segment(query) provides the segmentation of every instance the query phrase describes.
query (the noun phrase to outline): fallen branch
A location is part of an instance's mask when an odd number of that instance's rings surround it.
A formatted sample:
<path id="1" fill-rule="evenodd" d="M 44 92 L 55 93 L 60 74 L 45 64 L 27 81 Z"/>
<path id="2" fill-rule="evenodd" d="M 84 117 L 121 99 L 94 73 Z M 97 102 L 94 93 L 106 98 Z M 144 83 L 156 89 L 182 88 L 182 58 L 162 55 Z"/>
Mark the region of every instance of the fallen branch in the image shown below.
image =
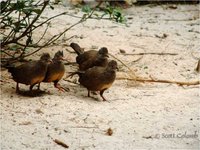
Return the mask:
<path id="1" fill-rule="evenodd" d="M 135 77 L 136 79 L 136 76 L 133 70 L 129 67 L 122 61 L 113 55 L 109 53 L 110 57 L 111 56 L 118 61 L 127 68 L 128 68 L 134 77 L 133 79 L 132 77 L 133 81 Z"/>
<path id="2" fill-rule="evenodd" d="M 70 128 L 99 128 L 95 126 L 93 126 L 89 127 L 91 126 L 73 126 Z"/>
<path id="3" fill-rule="evenodd" d="M 57 139 L 54 139 L 56 140 L 52 140 L 57 144 L 60 145 L 65 148 L 69 148 L 69 146 L 63 142 Z"/>
<path id="4" fill-rule="evenodd" d="M 130 64 L 135 63 L 139 61 L 144 57 L 142 56 L 138 58 L 139 59 L 134 60 L 129 63 L 127 64 Z"/>
<path id="5" fill-rule="evenodd" d="M 119 80 L 128 80 L 133 81 L 146 82 L 150 82 L 165 83 L 169 83 L 176 84 L 181 86 L 186 85 L 188 86 L 193 85 L 199 85 L 200 83 L 200 81 L 195 81 L 187 82 L 177 81 L 165 80 L 161 80 L 147 79 L 137 78 L 135 79 L 123 77 L 120 77 L 116 79 Z"/>
<path id="6" fill-rule="evenodd" d="M 162 21 L 177 21 L 175 22 L 180 21 L 191 21 L 195 19 L 193 18 L 189 18 L 187 19 L 162 19 Z"/>
<path id="7" fill-rule="evenodd" d="M 123 53 L 123 55 L 179 55 L 176 53 L 157 53 L 153 52 L 151 53 L 132 53 L 134 54 L 127 53 Z"/>

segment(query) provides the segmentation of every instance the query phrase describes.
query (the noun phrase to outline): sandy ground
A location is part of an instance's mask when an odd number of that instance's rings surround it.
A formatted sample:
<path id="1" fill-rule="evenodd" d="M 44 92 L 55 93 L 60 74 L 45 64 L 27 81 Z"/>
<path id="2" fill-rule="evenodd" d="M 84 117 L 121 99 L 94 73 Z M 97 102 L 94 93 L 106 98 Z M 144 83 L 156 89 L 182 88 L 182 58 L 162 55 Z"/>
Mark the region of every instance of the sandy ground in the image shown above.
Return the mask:
<path id="1" fill-rule="evenodd" d="M 200 107 L 199 89 L 199 85 L 193 86 L 179 86 L 175 84 L 151 83 L 136 83 L 125 80 L 116 80 L 113 86 L 104 93 L 109 102 L 102 102 L 100 96 L 92 96 L 96 98 L 88 98 L 86 89 L 76 84 L 70 83 L 63 80 L 59 82 L 64 86 L 70 88 L 70 92 L 59 92 L 50 84 L 45 83 L 40 86 L 50 93 L 39 97 L 28 97 L 20 96 L 15 93 L 15 84 L 7 71 L 1 70 L 1 144 L 0 146 L 2 150 L 22 150 L 27 149 L 55 150 L 64 148 L 57 144 L 52 140 L 57 139 L 67 144 L 70 149 L 77 149 L 120 150 L 124 149 L 131 150 L 139 149 L 158 150 L 172 150 L 176 149 L 185 150 L 200 150 L 200 144 L 199 123 L 200 118 L 199 111 Z M 75 27 L 67 33 L 65 37 L 67 38 L 73 35 L 77 36 L 64 43 L 78 42 L 86 50 L 93 48 L 108 47 L 110 53 L 114 55 L 125 63 L 134 70 L 137 76 L 150 78 L 150 76 L 156 79 L 163 79 L 181 81 L 196 81 L 200 79 L 199 74 L 194 71 L 198 61 L 192 55 L 200 58 L 199 39 L 200 39 L 199 30 L 200 19 L 199 18 L 199 5 L 178 5 L 176 9 L 171 9 L 166 6 L 149 6 L 131 7 L 124 12 L 128 18 L 127 26 L 106 20 L 89 20 Z M 60 17 L 53 21 L 52 26 L 45 39 L 61 31 L 68 26 L 78 21 L 79 19 L 65 15 Z M 58 50 L 64 50 L 65 56 L 74 61 L 76 55 L 68 52 L 73 50 L 62 43 L 59 45 L 46 48 L 42 51 L 49 51 L 52 55 Z M 67 10 L 72 14 L 76 12 L 78 16 L 82 16 L 82 13 L 71 7 L 64 7 L 58 4 L 53 11 L 47 10 L 43 16 L 48 17 Z M 156 53 L 174 53 L 178 55 L 144 55 L 139 61 L 133 62 L 142 56 L 138 55 L 124 55 L 120 53 L 120 48 L 130 54 L 145 53 L 155 52 Z M 129 71 L 123 66 L 117 76 L 128 75 Z M 75 66 L 66 66 L 66 73 L 74 70 Z M 110 127 L 113 132 L 112 137 L 105 134 Z M 21 85 L 22 90 L 29 87 Z M 160 38 L 164 34 L 168 36 L 165 38 Z M 41 54 L 37 53 L 35 59 Z"/>

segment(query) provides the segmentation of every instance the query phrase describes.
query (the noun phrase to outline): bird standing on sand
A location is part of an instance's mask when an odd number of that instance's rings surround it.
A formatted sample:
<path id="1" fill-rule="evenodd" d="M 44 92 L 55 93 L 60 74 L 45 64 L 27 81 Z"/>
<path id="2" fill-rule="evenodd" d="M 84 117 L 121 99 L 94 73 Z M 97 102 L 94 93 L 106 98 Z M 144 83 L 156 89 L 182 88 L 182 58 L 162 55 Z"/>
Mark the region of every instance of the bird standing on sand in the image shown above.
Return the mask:
<path id="1" fill-rule="evenodd" d="M 76 61 L 79 65 L 79 70 L 84 71 L 95 66 L 100 66 L 105 67 L 108 63 L 108 49 L 105 47 L 100 48 L 99 51 L 91 50 L 84 52 L 82 48 L 76 43 L 71 43 L 70 46 L 74 49 L 78 56 L 76 57 Z"/>
<path id="2" fill-rule="evenodd" d="M 104 91 L 111 87 L 111 86 L 115 80 L 116 76 L 117 64 L 117 62 L 113 60 L 108 63 L 107 67 L 102 67 L 96 66 L 89 69 L 84 72 L 85 71 L 78 71 L 73 74 L 79 74 L 79 80 L 80 84 L 87 88 L 88 92 L 88 97 L 90 97 L 90 91 L 100 91 L 100 95 L 103 99 L 103 101 L 107 101 L 106 100 L 103 95 Z"/>
<path id="3" fill-rule="evenodd" d="M 59 51 L 55 53 L 52 63 L 49 64 L 48 67 L 45 79 L 44 78 L 43 82 L 54 82 L 54 86 L 60 90 L 63 91 L 63 90 L 68 91 L 68 89 L 66 89 L 59 85 L 58 83 L 62 78 L 65 72 L 65 67 L 63 63 L 63 51 Z"/>
<path id="4" fill-rule="evenodd" d="M 35 84 L 37 84 L 43 81 L 45 77 L 47 70 L 48 65 L 51 61 L 51 58 L 49 54 L 48 53 L 44 53 L 40 58 L 40 59 L 41 60 L 28 62 L 26 63 L 16 67 L 14 66 L 10 66 L 6 67 L 11 74 L 13 78 L 14 81 L 17 82 L 16 89 L 17 94 L 19 91 L 20 93 L 19 87 L 19 83 L 23 84 L 30 85 L 30 90 L 31 92 Z"/>

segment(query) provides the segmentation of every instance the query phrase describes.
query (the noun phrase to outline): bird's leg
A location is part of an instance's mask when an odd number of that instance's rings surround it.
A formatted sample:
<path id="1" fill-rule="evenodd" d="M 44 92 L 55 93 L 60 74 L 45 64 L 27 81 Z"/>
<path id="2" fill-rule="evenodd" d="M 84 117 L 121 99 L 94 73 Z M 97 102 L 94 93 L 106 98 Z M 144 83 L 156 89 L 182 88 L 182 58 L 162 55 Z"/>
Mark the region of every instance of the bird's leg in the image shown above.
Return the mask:
<path id="1" fill-rule="evenodd" d="M 19 93 L 20 89 L 19 91 L 19 83 L 17 81 L 16 88 L 16 93 Z"/>
<path id="2" fill-rule="evenodd" d="M 33 87 L 37 84 L 33 84 L 32 86 L 31 84 L 29 90 L 32 91 L 33 89 Z"/>
<path id="3" fill-rule="evenodd" d="M 54 81 L 54 87 L 59 89 L 60 91 L 65 92 L 63 91 L 68 91 L 70 90 L 63 87 L 59 84 L 58 84 L 57 80 L 55 83 Z"/>
<path id="4" fill-rule="evenodd" d="M 44 91 L 40 89 L 40 83 L 38 83 L 38 86 L 37 91 L 40 92 L 44 92 Z"/>
<path id="5" fill-rule="evenodd" d="M 34 92 L 33 88 L 35 84 L 31 85 L 30 86 L 29 91 L 30 89 L 29 93 L 26 93 L 30 96 L 36 96 L 36 92 Z"/>
<path id="6" fill-rule="evenodd" d="M 88 97 L 90 97 L 90 90 L 88 90 Z"/>
<path id="7" fill-rule="evenodd" d="M 38 90 L 40 90 L 40 83 L 38 83 Z"/>
<path id="8" fill-rule="evenodd" d="M 95 91 L 90 92 L 94 95 L 98 95 L 98 93 L 99 92 Z"/>
<path id="9" fill-rule="evenodd" d="M 57 88 L 59 89 L 57 90 L 64 92 L 64 89 L 56 82 L 54 82 L 54 87 Z"/>
<path id="10" fill-rule="evenodd" d="M 105 89 L 101 91 L 100 90 L 100 95 L 103 99 L 103 101 L 107 101 L 103 95 L 103 94 L 106 89 Z"/>

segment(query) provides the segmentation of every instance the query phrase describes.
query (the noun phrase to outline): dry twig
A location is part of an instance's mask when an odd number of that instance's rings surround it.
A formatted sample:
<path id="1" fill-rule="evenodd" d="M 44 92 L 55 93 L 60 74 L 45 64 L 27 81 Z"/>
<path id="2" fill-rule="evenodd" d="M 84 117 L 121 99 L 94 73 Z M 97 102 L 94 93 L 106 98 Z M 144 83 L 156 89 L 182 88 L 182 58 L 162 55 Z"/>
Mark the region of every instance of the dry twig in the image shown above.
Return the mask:
<path id="1" fill-rule="evenodd" d="M 124 55 L 179 55 L 176 53 L 159 53 L 153 52 L 151 53 L 132 53 L 134 54 L 127 53 L 122 54 Z"/>
<path id="2" fill-rule="evenodd" d="M 111 56 L 118 61 L 127 68 L 129 69 L 129 70 L 132 74 L 130 75 L 133 75 L 133 79 L 132 77 L 133 80 L 136 79 L 136 76 L 133 70 L 122 61 L 113 55 L 109 53 L 110 57 Z"/>
<path id="3" fill-rule="evenodd" d="M 60 145 L 65 148 L 69 148 L 69 146 L 63 142 L 57 139 L 54 139 L 56 140 L 52 140 L 57 144 Z"/>
<path id="4" fill-rule="evenodd" d="M 128 80 L 132 81 L 147 82 L 152 82 L 163 83 L 167 83 L 176 84 L 181 86 L 186 85 L 186 86 L 195 85 L 199 85 L 200 83 L 200 81 L 193 81 L 187 82 L 177 81 L 165 80 L 161 80 L 149 79 L 137 78 L 135 79 L 123 77 L 120 77 L 116 79 L 119 80 Z"/>
<path id="5" fill-rule="evenodd" d="M 95 126 L 90 126 L 92 127 L 88 126 L 73 126 L 70 128 L 90 128 L 88 129 L 92 128 L 90 129 L 97 128 L 99 127 Z"/>

